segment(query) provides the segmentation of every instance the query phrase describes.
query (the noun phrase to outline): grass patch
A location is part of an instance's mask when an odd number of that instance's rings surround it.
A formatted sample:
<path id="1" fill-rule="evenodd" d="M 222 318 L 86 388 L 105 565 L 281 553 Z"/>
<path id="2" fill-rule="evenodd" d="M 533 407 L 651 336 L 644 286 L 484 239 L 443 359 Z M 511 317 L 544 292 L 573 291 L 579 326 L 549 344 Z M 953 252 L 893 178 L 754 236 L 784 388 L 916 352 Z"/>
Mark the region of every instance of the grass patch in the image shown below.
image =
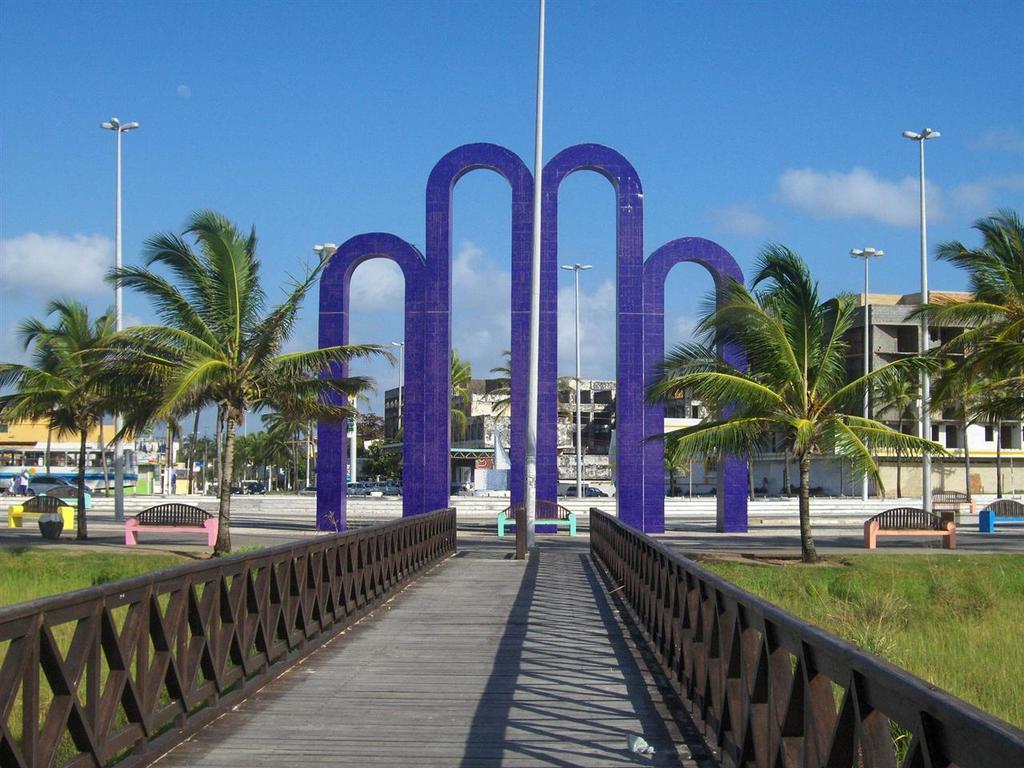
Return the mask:
<path id="1" fill-rule="evenodd" d="M 181 555 L 118 551 L 100 552 L 69 549 L 23 547 L 0 549 L 0 606 L 7 605 L 93 586 L 187 563 L 195 559 Z M 66 656 L 77 627 L 75 619 L 50 628 L 61 654 Z M 21 699 L 22 691 L 19 686 L 6 724 L 15 739 L 20 742 L 23 732 Z M 58 737 L 55 764 L 63 764 L 79 755 L 66 729 Z M 38 671 L 40 710 L 45 713 L 54 696 L 47 676 Z M 129 611 L 125 605 L 112 610 L 114 623 L 121 628 Z M 81 704 L 85 699 L 86 679 L 83 674 L 77 681 L 76 692 Z M 106 657 L 101 653 L 100 680 L 104 684 L 109 673 Z M 114 730 L 128 723 L 123 708 L 114 717 Z M 4 662 L 11 643 L 0 643 L 0 666 Z M 164 593 L 157 598 L 162 607 L 166 607 L 169 596 Z M 171 701 L 162 687 L 158 696 L 161 702 Z M 150 639 L 150 654 L 154 650 Z"/>
<path id="2" fill-rule="evenodd" d="M 47 548 L 7 548 L 0 550 L 0 606 L 7 605 L 102 584 L 156 570 L 170 568 L 193 560 L 182 555 L 116 552 L 92 552 Z"/>
<path id="3" fill-rule="evenodd" d="M 817 567 L 791 563 L 702 559 L 701 564 L 747 590 L 765 598 L 788 611 L 902 667 L 929 682 L 1017 726 L 1024 725 L 1024 555 L 933 555 L 867 555 L 828 560 Z"/>

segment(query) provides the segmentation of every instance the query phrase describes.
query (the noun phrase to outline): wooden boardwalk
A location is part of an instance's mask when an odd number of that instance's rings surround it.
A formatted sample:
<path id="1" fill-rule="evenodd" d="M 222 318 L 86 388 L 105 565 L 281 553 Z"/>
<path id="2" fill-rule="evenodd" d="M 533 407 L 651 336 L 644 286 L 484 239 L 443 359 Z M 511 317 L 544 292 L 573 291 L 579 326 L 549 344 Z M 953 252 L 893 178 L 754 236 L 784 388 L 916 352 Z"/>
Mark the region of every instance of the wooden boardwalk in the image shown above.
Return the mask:
<path id="1" fill-rule="evenodd" d="M 160 768 L 195 766 L 257 768 L 264 766 L 586 766 L 679 765 L 696 766 L 660 700 L 657 689 L 637 663 L 636 654 L 584 549 L 551 541 L 525 564 L 465 551 L 437 567 L 375 613 L 159 760 Z M 654 758 L 631 755 L 626 748 L 628 735 L 641 735 L 657 749 Z"/>

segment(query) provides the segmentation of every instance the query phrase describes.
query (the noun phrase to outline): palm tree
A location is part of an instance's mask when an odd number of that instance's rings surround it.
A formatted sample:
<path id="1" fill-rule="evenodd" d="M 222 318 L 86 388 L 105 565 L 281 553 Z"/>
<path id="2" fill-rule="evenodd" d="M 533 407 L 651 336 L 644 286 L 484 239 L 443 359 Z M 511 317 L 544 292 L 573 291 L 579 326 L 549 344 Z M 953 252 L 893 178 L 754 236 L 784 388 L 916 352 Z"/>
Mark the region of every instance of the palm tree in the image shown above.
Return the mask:
<path id="1" fill-rule="evenodd" d="M 875 420 L 857 415 L 865 388 L 922 363 L 916 360 L 900 360 L 846 383 L 844 362 L 847 345 L 842 339 L 853 323 L 857 303 L 850 294 L 821 302 L 817 286 L 804 262 L 792 250 L 774 244 L 762 250 L 751 290 L 734 281 L 726 288 L 724 299 L 703 318 L 698 329 L 705 342 L 678 346 L 663 362 L 661 374 L 648 393 L 653 400 L 668 400 L 688 390 L 708 407 L 713 415 L 699 424 L 672 432 L 665 436 L 674 460 L 695 456 L 742 455 L 759 451 L 773 431 L 780 431 L 798 460 L 801 551 L 805 562 L 818 560 L 810 525 L 810 471 L 812 454 L 833 454 L 852 463 L 856 471 L 869 473 L 881 484 L 876 464 L 867 446 L 868 441 L 878 449 L 898 449 L 907 453 L 942 452 L 938 444 L 900 433 Z M 746 353 L 749 370 L 738 369 L 726 362 L 709 342 L 739 345 Z"/>
<path id="2" fill-rule="evenodd" d="M 451 353 L 451 383 L 452 389 L 450 409 L 451 413 L 453 437 L 459 438 L 464 434 L 468 421 L 468 411 L 471 400 L 470 383 L 472 376 L 470 363 L 459 358 L 454 348 Z"/>
<path id="3" fill-rule="evenodd" d="M 898 431 L 902 433 L 906 422 L 914 422 L 916 418 L 916 405 L 920 392 L 918 375 L 909 375 L 887 377 L 877 383 L 875 390 L 875 398 L 876 416 L 888 413 L 894 413 Z M 898 448 L 895 452 L 896 464 L 896 497 L 902 499 L 902 453 Z"/>
<path id="4" fill-rule="evenodd" d="M 500 374 L 496 379 L 498 385 L 492 390 L 490 394 L 499 395 L 500 399 L 493 405 L 493 413 L 495 417 L 500 417 L 510 411 L 512 402 L 511 397 L 511 350 L 506 349 L 501 352 L 503 360 L 500 365 L 490 369 L 491 373 Z"/>
<path id="5" fill-rule="evenodd" d="M 0 415 L 13 421 L 28 419 L 46 420 L 48 431 L 56 431 L 59 435 L 78 434 L 80 439 L 77 480 L 77 539 L 88 539 L 85 505 L 85 476 L 88 433 L 100 424 L 111 402 L 102 382 L 96 375 L 98 358 L 116 332 L 112 309 L 94 319 L 90 319 L 87 307 L 71 298 L 51 301 L 46 309 L 48 316 L 55 316 L 53 326 L 37 319 L 28 319 L 19 326 L 18 334 L 26 350 L 33 348 L 31 365 L 0 363 L 0 389 L 13 388 L 13 392 L 0 396 Z"/>
<path id="6" fill-rule="evenodd" d="M 352 345 L 285 353 L 281 350 L 293 330 L 299 307 L 326 265 L 326 260 L 308 269 L 304 277 L 292 281 L 281 303 L 267 310 L 254 229 L 245 235 L 221 214 L 204 210 L 193 215 L 183 235 L 160 234 L 145 242 L 145 266 L 129 266 L 111 273 L 116 283 L 142 292 L 151 302 L 163 325 L 134 326 L 123 331 L 111 351 L 111 372 L 129 395 L 124 383 L 150 395 L 134 401 L 125 419 L 127 428 L 214 405 L 223 423 L 224 436 L 219 506 L 219 532 L 214 554 L 230 552 L 230 479 L 234 473 L 234 454 L 237 426 L 246 412 L 272 408 L 310 419 L 340 420 L 350 414 L 349 408 L 338 404 L 342 396 L 355 394 L 369 384 L 363 377 L 321 379 L 321 375 L 354 358 L 388 354 L 380 346 Z M 170 278 L 151 270 L 154 265 L 168 269 Z M 195 249 L 185 238 L 195 239 Z"/>

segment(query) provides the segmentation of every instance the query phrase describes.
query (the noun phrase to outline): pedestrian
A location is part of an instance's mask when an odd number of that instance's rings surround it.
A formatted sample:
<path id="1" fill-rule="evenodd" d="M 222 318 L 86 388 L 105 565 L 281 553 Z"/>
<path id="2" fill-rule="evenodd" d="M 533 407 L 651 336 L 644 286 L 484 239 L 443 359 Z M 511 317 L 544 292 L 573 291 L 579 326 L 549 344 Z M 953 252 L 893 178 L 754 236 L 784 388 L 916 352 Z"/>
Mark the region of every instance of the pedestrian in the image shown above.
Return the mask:
<path id="1" fill-rule="evenodd" d="M 9 482 L 5 490 L 5 493 L 10 496 L 15 496 L 17 492 L 18 482 L 18 477 L 17 473 L 11 475 L 11 477 Z"/>
<path id="2" fill-rule="evenodd" d="M 28 492 L 30 480 L 30 476 L 27 468 L 23 468 L 20 476 L 19 495 L 26 496 Z"/>

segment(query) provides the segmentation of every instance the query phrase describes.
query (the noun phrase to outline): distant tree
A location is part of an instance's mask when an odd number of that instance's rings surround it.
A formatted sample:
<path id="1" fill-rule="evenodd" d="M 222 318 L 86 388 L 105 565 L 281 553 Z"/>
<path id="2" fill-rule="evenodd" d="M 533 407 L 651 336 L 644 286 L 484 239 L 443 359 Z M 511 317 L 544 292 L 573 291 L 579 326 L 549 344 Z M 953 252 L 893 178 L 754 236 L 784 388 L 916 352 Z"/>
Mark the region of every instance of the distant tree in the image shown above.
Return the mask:
<path id="1" fill-rule="evenodd" d="M 471 396 L 469 387 L 472 376 L 470 363 L 459 358 L 456 352 L 452 349 L 451 356 L 451 408 L 452 435 L 456 440 L 464 435 L 468 422 L 468 412 L 471 400 Z"/>
<path id="2" fill-rule="evenodd" d="M 491 393 L 501 398 L 493 406 L 493 414 L 497 417 L 503 416 L 511 410 L 511 350 L 506 349 L 501 352 L 503 360 L 501 364 L 491 369 L 491 373 L 499 374 L 496 378 L 497 384 Z"/>

